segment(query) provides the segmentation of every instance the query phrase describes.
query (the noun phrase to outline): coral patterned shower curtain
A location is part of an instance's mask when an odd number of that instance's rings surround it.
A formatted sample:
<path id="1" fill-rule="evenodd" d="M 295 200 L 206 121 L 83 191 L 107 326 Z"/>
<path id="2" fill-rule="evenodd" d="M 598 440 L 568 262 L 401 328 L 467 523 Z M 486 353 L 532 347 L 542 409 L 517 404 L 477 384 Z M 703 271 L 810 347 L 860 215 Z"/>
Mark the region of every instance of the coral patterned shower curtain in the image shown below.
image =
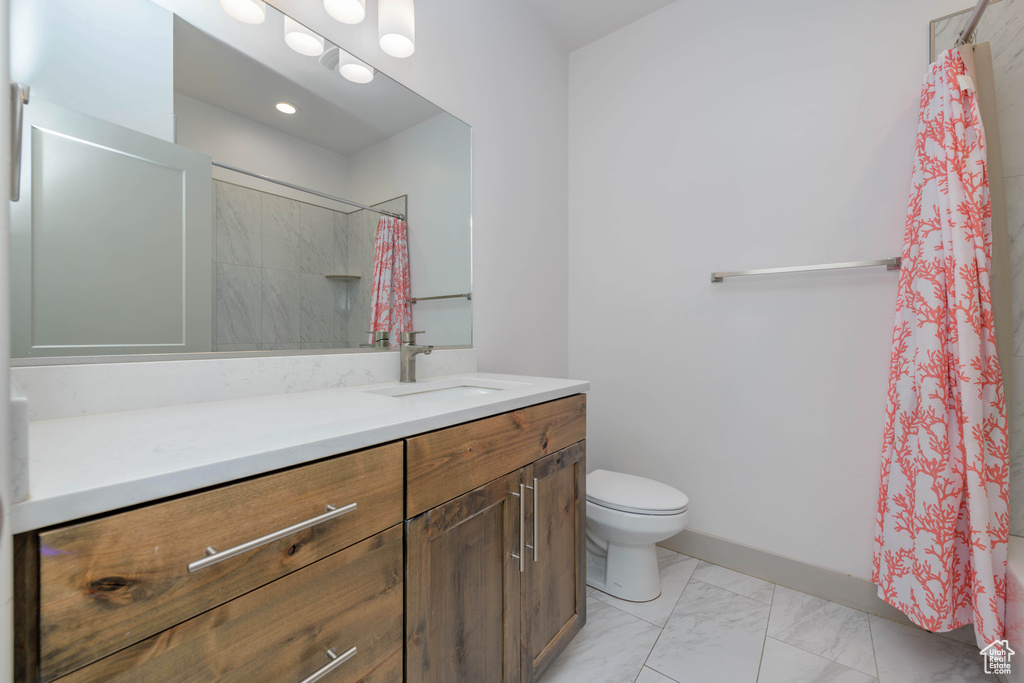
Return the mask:
<path id="1" fill-rule="evenodd" d="M 410 300 L 409 262 L 406 221 L 381 214 L 378 225 L 375 242 L 373 282 L 371 296 L 371 331 L 389 331 L 390 346 L 399 346 L 400 331 L 412 331 L 412 318 Z"/>
<path id="2" fill-rule="evenodd" d="M 873 578 L 880 596 L 927 630 L 943 632 L 972 622 L 980 648 L 1003 637 L 1008 519 L 1008 438 L 1001 370 L 997 359 L 990 286 L 991 218 L 984 136 L 977 100 L 958 51 L 944 51 L 924 81 L 916 146 L 916 160 L 909 204 L 895 318 L 875 542 Z"/>

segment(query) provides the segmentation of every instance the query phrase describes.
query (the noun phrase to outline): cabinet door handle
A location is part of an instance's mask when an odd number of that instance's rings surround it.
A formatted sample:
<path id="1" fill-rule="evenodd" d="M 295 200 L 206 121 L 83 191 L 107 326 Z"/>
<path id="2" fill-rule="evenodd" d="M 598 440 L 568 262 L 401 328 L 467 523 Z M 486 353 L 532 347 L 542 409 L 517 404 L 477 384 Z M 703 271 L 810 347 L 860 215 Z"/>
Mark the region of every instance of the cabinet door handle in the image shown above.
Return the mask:
<path id="1" fill-rule="evenodd" d="M 306 678 L 301 681 L 301 683 L 313 683 L 317 681 L 351 658 L 356 654 L 357 648 L 354 646 L 346 652 L 339 656 L 334 653 L 333 649 L 329 649 L 326 654 L 331 660 L 330 662 Z"/>
<path id="2" fill-rule="evenodd" d="M 525 489 L 531 491 L 533 495 L 533 545 L 528 544 L 525 546 L 533 551 L 533 561 L 538 562 L 538 551 L 537 546 L 539 542 L 539 537 L 538 533 L 539 525 L 539 510 L 537 493 L 538 479 L 534 477 L 533 482 L 533 486 L 525 486 Z"/>
<path id="3" fill-rule="evenodd" d="M 350 512 L 357 508 L 357 503 L 352 503 L 341 508 L 337 508 L 332 505 L 326 505 L 327 512 L 315 517 L 223 551 L 218 551 L 211 546 L 206 549 L 207 556 L 188 565 L 188 572 L 194 572 L 270 543 L 302 530 L 312 527 Z"/>
<path id="4" fill-rule="evenodd" d="M 524 532 L 525 520 L 525 484 L 519 483 L 519 493 L 510 492 L 512 496 L 519 499 L 519 551 L 518 555 L 513 552 L 512 557 L 518 560 L 521 574 L 525 571 L 525 536 Z"/>
<path id="5" fill-rule="evenodd" d="M 538 562 L 538 556 L 539 536 L 538 532 L 539 526 L 539 513 L 538 478 L 533 478 L 533 486 L 532 490 L 534 507 L 533 516 L 534 529 L 533 530 L 533 546 L 534 562 Z"/>
<path id="6" fill-rule="evenodd" d="M 525 484 L 520 483 L 520 490 L 520 553 L 519 551 L 520 568 L 521 574 L 525 569 L 525 497 Z"/>

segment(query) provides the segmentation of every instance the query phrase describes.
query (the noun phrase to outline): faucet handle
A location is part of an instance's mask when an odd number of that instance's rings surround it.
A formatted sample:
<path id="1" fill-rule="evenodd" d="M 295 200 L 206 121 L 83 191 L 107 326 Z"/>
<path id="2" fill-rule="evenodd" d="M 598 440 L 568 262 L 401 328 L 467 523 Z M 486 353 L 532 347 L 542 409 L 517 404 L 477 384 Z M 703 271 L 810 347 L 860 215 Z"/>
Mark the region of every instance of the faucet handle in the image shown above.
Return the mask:
<path id="1" fill-rule="evenodd" d="M 408 345 L 416 345 L 416 335 L 425 333 L 425 331 L 401 331 L 401 343 Z"/>
<path id="2" fill-rule="evenodd" d="M 366 333 L 373 335 L 373 346 L 382 348 L 387 346 L 389 339 L 389 334 L 387 330 L 371 330 Z"/>

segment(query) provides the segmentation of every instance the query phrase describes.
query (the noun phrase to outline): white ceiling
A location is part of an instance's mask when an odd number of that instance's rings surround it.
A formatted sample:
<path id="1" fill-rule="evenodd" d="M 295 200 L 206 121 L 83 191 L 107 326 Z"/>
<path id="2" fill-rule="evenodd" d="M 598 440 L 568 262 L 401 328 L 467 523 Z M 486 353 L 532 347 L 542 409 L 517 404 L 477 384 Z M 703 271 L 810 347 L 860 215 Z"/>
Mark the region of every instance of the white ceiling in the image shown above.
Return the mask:
<path id="1" fill-rule="evenodd" d="M 671 3 L 675 0 L 524 0 L 561 40 L 568 50 L 572 51 L 613 32 Z"/>

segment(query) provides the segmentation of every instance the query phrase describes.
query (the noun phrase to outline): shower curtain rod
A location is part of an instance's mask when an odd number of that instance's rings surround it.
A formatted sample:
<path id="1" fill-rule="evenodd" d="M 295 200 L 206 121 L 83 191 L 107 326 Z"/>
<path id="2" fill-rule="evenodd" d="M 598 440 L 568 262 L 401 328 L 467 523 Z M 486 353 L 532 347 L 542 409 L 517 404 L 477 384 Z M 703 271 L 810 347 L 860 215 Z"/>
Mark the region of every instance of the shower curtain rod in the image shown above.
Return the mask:
<path id="1" fill-rule="evenodd" d="M 956 47 L 964 45 L 972 41 L 972 36 L 975 31 L 980 20 L 990 0 L 979 0 L 967 23 L 955 42 Z"/>
<path id="2" fill-rule="evenodd" d="M 404 215 L 381 210 L 314 190 L 295 185 L 288 182 L 214 161 L 213 160 L 212 165 L 218 167 L 296 190 L 315 195 L 327 199 L 369 211 L 403 220 L 406 220 Z"/>

